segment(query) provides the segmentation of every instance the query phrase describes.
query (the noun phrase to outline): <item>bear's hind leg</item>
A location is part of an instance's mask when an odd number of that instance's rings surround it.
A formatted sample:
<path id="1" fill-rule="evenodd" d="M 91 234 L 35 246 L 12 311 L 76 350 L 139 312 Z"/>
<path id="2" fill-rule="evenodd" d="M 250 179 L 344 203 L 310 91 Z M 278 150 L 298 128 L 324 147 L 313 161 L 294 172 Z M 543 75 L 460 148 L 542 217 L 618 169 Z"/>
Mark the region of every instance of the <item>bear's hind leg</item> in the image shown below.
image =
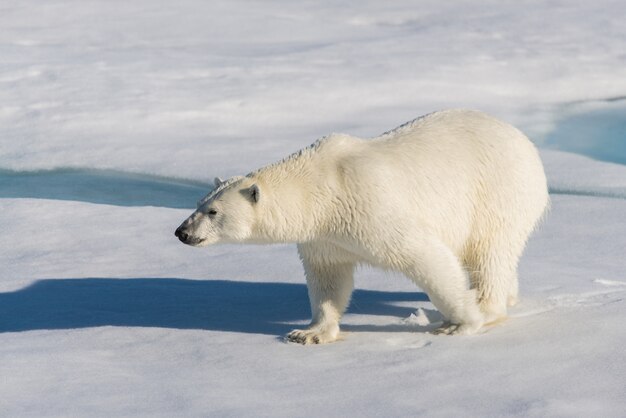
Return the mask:
<path id="1" fill-rule="evenodd" d="M 330 248 L 323 244 L 299 244 L 298 249 L 304 266 L 312 314 L 312 321 L 307 329 L 296 329 L 287 334 L 287 341 L 303 344 L 321 344 L 335 341 L 339 335 L 339 321 L 349 303 L 354 284 L 353 277 L 355 263 L 345 256 L 341 257 L 343 250 L 336 248 Z"/>
<path id="2" fill-rule="evenodd" d="M 483 316 L 477 304 L 476 290 L 469 288 L 469 283 L 466 273 L 458 259 L 448 247 L 437 239 L 431 239 L 409 247 L 421 254 L 418 260 L 412 260 L 412 267 L 404 272 L 417 283 L 427 294 L 434 305 L 446 318 L 448 322 L 434 332 L 440 334 L 457 334 L 461 335 L 472 334 L 479 330 L 483 324 Z"/>
<path id="3" fill-rule="evenodd" d="M 509 283 L 509 290 L 507 300 L 507 304 L 510 308 L 518 304 L 519 298 L 519 283 L 517 273 L 516 271 Z"/>
<path id="4" fill-rule="evenodd" d="M 517 271 L 518 251 L 513 251 L 504 244 L 491 246 L 489 250 L 480 254 L 472 264 L 468 266 L 471 278 L 472 288 L 476 289 L 479 305 L 485 317 L 485 323 L 491 323 L 507 318 L 507 307 L 516 305 L 518 297 L 518 284 Z"/>

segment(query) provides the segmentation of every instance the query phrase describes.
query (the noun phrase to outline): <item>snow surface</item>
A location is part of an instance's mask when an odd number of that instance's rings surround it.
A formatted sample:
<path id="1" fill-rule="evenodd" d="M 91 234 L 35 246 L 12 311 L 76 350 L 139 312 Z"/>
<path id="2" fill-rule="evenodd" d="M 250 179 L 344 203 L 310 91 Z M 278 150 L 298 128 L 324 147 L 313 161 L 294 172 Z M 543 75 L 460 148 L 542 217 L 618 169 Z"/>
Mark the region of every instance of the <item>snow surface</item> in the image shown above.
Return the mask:
<path id="1" fill-rule="evenodd" d="M 626 301 L 626 72 L 626 9 L 620 1 L 572 2 L 420 1 L 360 2 L 358 7 L 339 2 L 237 1 L 73 1 L 6 1 L 0 3 L 0 340 L 0 417 L 210 416 L 581 416 L 622 417 L 626 410 Z M 521 127 L 541 146 L 552 193 L 552 212 L 531 240 L 520 267 L 522 301 L 505 323 L 472 337 L 433 336 L 429 332 L 440 318 L 424 294 L 405 278 L 368 268 L 358 272 L 353 300 L 343 323 L 344 340 L 331 345 L 306 347 L 285 343 L 280 337 L 294 327 L 306 324 L 310 314 L 302 270 L 294 246 L 222 246 L 199 250 L 179 244 L 172 232 L 209 188 L 210 178 L 244 173 L 282 157 L 335 130 L 372 137 L 420 115 L 449 106 L 486 110 Z"/>

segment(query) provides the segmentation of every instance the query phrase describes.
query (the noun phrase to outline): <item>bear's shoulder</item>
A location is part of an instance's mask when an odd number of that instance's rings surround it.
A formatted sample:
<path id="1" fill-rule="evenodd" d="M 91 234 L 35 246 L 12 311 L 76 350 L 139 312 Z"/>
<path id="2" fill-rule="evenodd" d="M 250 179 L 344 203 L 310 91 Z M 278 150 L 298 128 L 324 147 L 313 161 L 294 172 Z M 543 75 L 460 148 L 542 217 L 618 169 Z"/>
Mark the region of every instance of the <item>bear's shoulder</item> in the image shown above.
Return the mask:
<path id="1" fill-rule="evenodd" d="M 347 153 L 353 152 L 361 147 L 366 141 L 362 139 L 346 134 L 339 133 L 334 133 L 320 139 L 313 144 L 312 145 L 312 152 L 322 154 L 326 157 L 330 157 L 334 155 L 341 155 Z"/>
<path id="2" fill-rule="evenodd" d="M 332 133 L 316 141 L 313 146 L 317 148 L 328 147 L 333 147 L 350 146 L 363 141 L 362 139 L 347 134 L 341 133 Z"/>

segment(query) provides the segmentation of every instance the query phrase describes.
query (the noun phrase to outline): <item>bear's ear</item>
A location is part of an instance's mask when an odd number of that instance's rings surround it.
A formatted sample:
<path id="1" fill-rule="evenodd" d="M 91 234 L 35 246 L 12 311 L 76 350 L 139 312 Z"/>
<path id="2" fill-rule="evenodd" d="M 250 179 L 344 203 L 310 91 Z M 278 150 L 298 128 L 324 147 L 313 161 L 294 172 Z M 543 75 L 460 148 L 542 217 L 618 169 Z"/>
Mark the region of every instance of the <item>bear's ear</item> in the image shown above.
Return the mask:
<path id="1" fill-rule="evenodd" d="M 248 188 L 242 190 L 241 193 L 253 203 L 258 203 L 258 202 L 260 198 L 260 192 L 259 187 L 256 185 L 258 184 L 254 184 Z"/>
<path id="2" fill-rule="evenodd" d="M 240 190 L 240 192 L 242 195 L 253 203 L 257 204 L 260 198 L 260 192 L 259 188 L 257 184 L 253 184 L 253 185 L 247 188 Z"/>
<path id="3" fill-rule="evenodd" d="M 260 192 L 259 188 L 257 184 L 253 184 L 249 189 L 250 196 L 253 202 L 257 204 L 260 199 Z"/>
<path id="4" fill-rule="evenodd" d="M 214 182 L 215 187 L 217 188 L 221 186 L 224 182 L 220 177 L 215 177 Z"/>

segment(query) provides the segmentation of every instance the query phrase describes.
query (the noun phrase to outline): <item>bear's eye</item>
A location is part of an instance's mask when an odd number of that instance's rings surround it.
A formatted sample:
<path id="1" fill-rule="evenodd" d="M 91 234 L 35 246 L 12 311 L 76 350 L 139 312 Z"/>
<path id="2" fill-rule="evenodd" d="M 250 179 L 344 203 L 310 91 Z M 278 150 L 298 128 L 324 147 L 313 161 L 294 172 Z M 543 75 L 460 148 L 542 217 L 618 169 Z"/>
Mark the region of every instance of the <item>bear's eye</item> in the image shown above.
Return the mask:
<path id="1" fill-rule="evenodd" d="M 215 217 L 213 216 L 217 215 L 217 211 L 214 209 L 209 209 L 207 213 L 210 217 Z"/>

